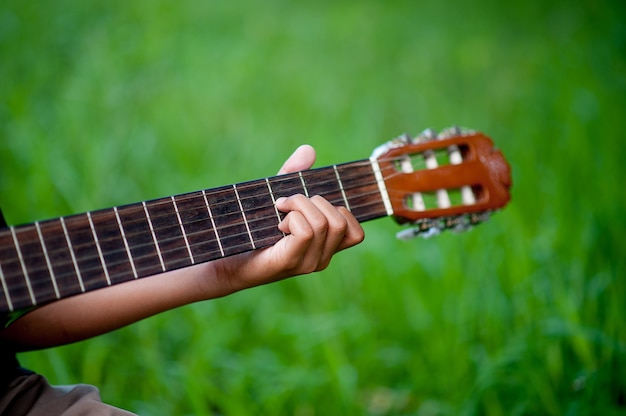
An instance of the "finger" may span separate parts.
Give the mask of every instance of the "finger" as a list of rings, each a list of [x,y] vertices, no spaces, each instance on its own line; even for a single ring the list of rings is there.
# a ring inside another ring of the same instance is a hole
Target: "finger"
[[[344,238],[338,247],[338,251],[351,247],[360,243],[364,240],[365,236],[364,230],[358,220],[345,208],[345,207],[341,206],[336,209],[343,215],[347,222],[347,229],[345,233]]]
[[[277,207],[282,211],[298,210],[289,213],[284,222],[279,225],[281,231],[295,233],[292,245],[307,244],[305,255],[300,264],[307,272],[321,270],[327,267],[332,257],[336,252],[360,243],[365,236],[359,223],[345,207],[334,207],[325,199],[319,196],[315,196],[309,199],[300,194],[289,198],[282,198],[277,201]],[[296,220],[307,221],[308,227],[303,224],[297,233],[291,222]]]
[[[314,232],[308,221],[302,213],[298,211],[290,211],[279,225],[280,230],[287,234],[277,245],[282,244],[281,254],[283,258],[288,259],[289,268],[296,269],[301,268],[307,253],[312,250],[311,245],[314,239]]]
[[[282,166],[278,173],[279,175],[289,173],[301,171],[309,169],[314,163],[316,158],[316,154],[314,148],[309,145],[303,145],[298,147]]]
[[[320,270],[327,267],[334,253],[338,251],[345,237],[348,227],[348,222],[343,213],[333,206],[325,199],[319,196],[314,196],[310,200],[325,217],[327,225],[325,235],[318,262],[317,268]]]
[[[306,251],[303,254],[301,261],[302,272],[307,273],[319,269],[320,259],[325,257],[326,249],[326,243],[328,228],[328,220],[326,216],[312,200],[300,194],[286,198],[282,198],[277,201],[276,206],[280,210],[288,213],[284,220],[279,225],[279,229],[284,232],[290,234],[285,238],[294,248],[298,245],[307,245]],[[295,224],[299,228],[294,228]]]
[[[353,246],[363,241],[365,236],[363,228],[357,219],[343,206],[336,207],[331,205],[328,201],[320,197],[313,197],[312,199],[320,211],[326,215],[328,223],[328,230],[324,250],[318,266],[320,270],[327,267],[333,255],[339,251]]]

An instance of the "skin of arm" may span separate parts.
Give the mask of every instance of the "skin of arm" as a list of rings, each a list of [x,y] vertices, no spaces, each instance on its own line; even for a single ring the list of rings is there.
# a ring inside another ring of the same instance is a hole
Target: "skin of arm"
[[[287,235],[272,247],[242,254],[117,285],[65,299],[39,307],[25,315],[8,327],[0,331],[0,342],[17,351],[33,350],[72,343],[106,333],[167,310],[191,303],[225,296],[241,290],[316,271],[326,269],[334,253],[360,243],[365,235],[357,220],[343,207],[334,207],[322,197],[316,196],[308,198],[300,194],[276,200],[277,209],[288,214],[278,226]],[[304,145],[297,149],[280,170],[279,174],[294,172],[309,169],[315,161],[315,153],[312,147]]]

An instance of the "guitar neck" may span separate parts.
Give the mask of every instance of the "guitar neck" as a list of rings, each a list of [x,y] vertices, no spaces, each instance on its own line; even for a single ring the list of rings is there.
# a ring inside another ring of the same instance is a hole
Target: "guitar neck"
[[[391,215],[400,222],[414,224],[400,236],[433,235],[445,229],[465,230],[485,220],[491,211],[502,208],[510,199],[511,174],[508,163],[489,138],[480,133],[451,128],[438,135],[429,129],[413,139],[405,134],[377,148],[370,159],[237,184],[18,226],[0,228],[0,314],[20,310],[96,289],[273,245],[284,236],[277,227],[284,215],[275,208],[276,199],[297,194],[322,196],[334,205],[346,207],[360,222]]]
[[[322,195],[334,205],[344,205],[361,222],[393,214],[376,160],[365,160],[200,191],[123,206],[64,217],[0,230],[0,312],[19,310],[100,288],[273,245],[284,236],[277,227],[284,215],[275,208],[276,199],[299,193],[309,196]]]

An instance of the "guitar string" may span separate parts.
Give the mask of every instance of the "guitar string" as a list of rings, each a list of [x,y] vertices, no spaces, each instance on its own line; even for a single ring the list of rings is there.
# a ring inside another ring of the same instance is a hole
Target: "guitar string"
[[[237,216],[242,214],[238,207],[237,210],[220,215],[214,215],[213,220],[217,222],[229,216]],[[68,217],[65,217],[65,221],[69,228],[72,223],[78,220],[84,221],[85,214],[79,214]],[[145,224],[146,222],[145,216],[141,216],[141,218],[135,221],[122,221],[125,228],[129,228],[138,223]],[[376,181],[372,182],[367,182],[363,184],[358,184],[344,188],[348,192],[356,189],[375,185]],[[184,217],[184,213],[206,209],[203,202],[195,207],[188,209],[179,210],[181,217]],[[210,205],[212,213],[216,211],[222,206],[237,203],[237,198],[223,203]],[[164,231],[170,228],[180,228],[180,224],[176,223],[170,223],[170,224],[154,228],[155,230]],[[163,215],[151,215],[151,221],[156,224],[160,218],[170,217],[175,214],[171,212]],[[287,189],[281,190],[281,193],[292,194],[299,190],[302,190],[302,185],[292,187]],[[136,236],[145,234],[145,230],[141,230],[134,233],[130,232],[126,232],[126,238],[131,239]],[[253,212],[275,206],[272,204],[258,206],[250,210],[246,210],[246,212]],[[195,221],[184,221],[184,225],[188,225],[209,220],[209,216]],[[100,239],[100,243],[105,243],[120,238],[116,235],[116,237]],[[358,176],[345,176],[344,183],[357,178],[361,179],[362,175]],[[89,242],[84,244],[78,244],[72,246],[77,250],[83,247],[93,245]],[[333,174],[333,178],[322,183],[316,184],[317,186],[337,182]],[[222,225],[217,227],[218,232],[234,225]],[[143,214],[143,208],[138,204],[131,206]],[[257,195],[241,199],[242,202],[260,197]],[[203,197],[199,194],[186,199],[188,200]],[[39,245],[39,240],[34,239],[31,244]],[[118,228],[117,223],[111,222],[111,227]],[[107,214],[111,214],[113,209],[107,209]],[[51,254],[55,253],[55,249],[51,249]],[[118,209],[118,211],[122,216],[122,210]],[[374,194],[378,192],[378,188],[376,191],[369,194]],[[41,227],[46,225],[40,222]],[[257,188],[260,184],[255,184]],[[177,204],[181,203],[177,199]],[[59,219],[54,219],[50,221],[55,221]],[[388,175],[387,179],[392,176]],[[83,224],[81,222],[81,230]],[[359,194],[362,196],[365,194]],[[171,199],[168,198],[171,203]]]
[[[204,257],[196,263],[202,263],[222,258],[219,248],[205,252],[200,256],[197,257]],[[131,270],[127,270],[123,273],[110,273],[110,278],[113,280],[117,280],[122,276],[122,281],[113,284],[133,280]],[[268,240],[268,245],[270,245],[282,238],[282,233],[278,233],[275,235],[259,240],[259,247],[263,248],[268,246],[263,242]],[[173,263],[166,271],[174,270],[183,267],[191,266],[191,263],[186,260],[182,260]],[[102,267],[92,267],[90,268],[82,268],[81,271],[85,280],[94,281],[94,277],[85,278],[91,271],[102,271]],[[55,276],[55,281],[58,282],[67,277],[75,278],[75,272],[70,272],[68,273],[57,273]],[[240,248],[246,247],[246,249],[240,252],[250,251],[250,243],[245,244],[238,244],[231,247],[235,250],[232,255],[239,253]],[[20,300],[26,299],[26,297],[15,296],[11,295],[12,303],[19,304]],[[129,263],[125,261],[111,264],[107,263],[110,269],[117,265]],[[379,204],[379,202],[363,204],[359,208],[374,204]],[[137,259],[152,257],[152,255],[146,255],[144,256],[138,256]],[[149,273],[147,274],[140,274],[138,278],[141,278],[154,273]],[[12,277],[16,277],[11,275],[7,276],[5,275],[8,281]],[[174,249],[163,251],[164,252],[171,252],[178,249]],[[61,262],[61,264],[69,265],[71,262]],[[39,292],[45,295],[46,291],[41,291]],[[50,280],[50,274],[45,278]],[[207,242],[203,242],[194,245],[204,244]],[[45,268],[41,268],[38,270],[48,270]],[[18,277],[22,277],[23,275],[19,273]],[[101,280],[99,275],[97,280]],[[34,273],[33,269],[30,273]],[[48,292],[53,293],[49,289]],[[179,264],[183,262],[184,261],[184,264]],[[274,239],[278,239],[275,242]]]
[[[336,182],[333,169],[336,165],[336,168],[347,167],[351,170],[347,173],[355,172],[355,168],[364,167],[370,167],[371,163],[370,159],[364,159],[358,161],[312,169],[300,172],[296,172],[260,179],[243,182],[235,184],[239,192],[241,192],[258,187],[258,185],[268,179],[274,184],[294,180],[298,185],[287,189],[297,189],[302,188],[299,174],[306,176],[313,176],[326,173],[333,172],[333,179],[317,183],[316,185]],[[178,202],[184,202],[186,197],[194,198],[196,193],[202,191],[196,191],[175,196]],[[210,189],[205,189],[205,191],[218,192],[232,190],[232,185],[226,185]],[[149,203],[153,206],[158,206],[160,202],[167,204],[170,197],[166,197],[144,202]],[[346,176],[347,179],[361,178],[363,175],[357,174],[350,176]],[[388,159],[383,159],[383,163],[395,160],[393,157]]]
[[[325,166],[327,167],[318,168],[301,172],[296,172],[267,178],[277,182],[282,182],[295,179],[299,173],[303,173],[307,176],[313,176],[314,174],[330,172],[333,166]],[[187,200],[200,197],[201,190],[173,196],[178,204]],[[260,187],[260,184],[266,179],[260,179],[236,184],[239,190],[244,190],[255,187]],[[171,197],[165,197],[152,200],[143,201],[152,207],[156,207],[171,203]],[[371,165],[371,159],[364,159],[359,161],[346,163],[334,166],[340,167],[345,166],[351,168]],[[391,170],[392,174],[383,174],[383,180],[387,180],[394,177],[406,173],[392,167],[380,169],[382,174],[385,170]],[[86,213],[63,216],[66,223],[78,220],[84,221]],[[118,211],[128,208],[135,208],[141,211],[141,202],[130,204],[117,206]],[[205,192],[216,193],[229,190],[233,185],[231,185],[204,190]],[[104,212],[110,214],[114,208],[107,208],[105,209],[90,211],[92,215]],[[341,179],[346,182],[352,179],[363,177],[359,174],[350,176],[345,176]],[[313,184],[318,186],[338,181],[334,177],[329,180],[320,182]],[[397,158],[378,158],[376,162],[391,162],[397,160]],[[302,189],[301,184],[281,191],[285,193],[288,191]],[[212,205],[213,210],[222,205],[233,203],[232,200]],[[172,215],[170,212],[162,215],[151,216],[152,220],[157,220],[166,216]],[[39,221],[39,225],[45,225],[46,222],[58,221],[61,217],[48,220]],[[143,221],[143,219],[135,221],[128,221],[124,223],[130,225]],[[191,208],[186,210],[181,210],[180,213],[191,212],[199,208]],[[243,201],[257,197],[259,195],[254,195],[240,199]],[[27,224],[16,228],[33,226],[33,224]],[[349,187],[348,189],[354,189],[357,187]],[[372,185],[378,182],[373,181]],[[231,213],[223,215],[231,215]]]
[[[197,193],[190,193],[188,194],[183,194],[178,201],[182,202],[188,199],[195,198]],[[239,184],[241,190],[251,186],[258,186],[258,182],[254,181],[249,182],[251,183],[245,183]],[[155,207],[162,205],[169,202],[164,198],[159,200],[155,200],[153,203]],[[388,195],[390,199],[397,203],[399,199],[401,200],[402,198],[398,198],[390,194],[395,190],[387,189]],[[372,162],[368,159],[367,159],[350,165],[357,166],[359,163],[363,165],[369,164]],[[286,175],[286,176],[281,178],[275,177],[280,180],[288,180],[293,178]],[[390,160],[394,160],[394,158],[386,158],[388,159],[379,158],[378,162],[386,161]],[[393,170],[392,176],[396,174],[403,174],[400,172],[396,169],[397,170]],[[391,177],[384,173],[383,180],[389,179],[387,178]],[[190,212],[196,209],[192,208],[182,212]],[[169,214],[165,214],[161,216],[155,216],[155,218],[164,217]],[[258,197],[257,195],[252,195],[247,198],[253,198]],[[373,185],[378,184],[378,179],[371,184]],[[296,190],[301,188],[299,186],[292,189]],[[238,201],[241,205],[241,199],[237,198]],[[269,238],[280,238],[280,234],[279,236]],[[219,193],[219,187],[215,190]],[[256,220],[264,220],[262,217]],[[171,226],[167,226],[162,228],[165,229]],[[230,203],[230,201],[223,203],[225,204]],[[230,214],[223,214],[223,216],[228,215],[232,215]],[[247,248],[248,243],[244,244]],[[367,204],[362,205],[371,205],[371,203]],[[338,202],[342,202],[340,198]],[[205,242],[197,244],[203,244],[207,242]],[[376,204],[380,203],[377,200]],[[226,227],[221,228],[228,228],[228,226],[224,226]],[[217,259],[221,256],[216,256]],[[306,192],[306,188],[302,188],[305,190]],[[272,214],[272,218],[275,216]],[[321,170],[325,168],[320,168]],[[336,166],[333,167],[336,169]],[[383,171],[381,168],[381,172]],[[274,226],[271,227],[274,228]]]
[[[282,237],[279,233],[275,235],[258,240],[259,248],[268,246],[277,242]],[[218,259],[222,257],[218,250],[211,250],[201,255],[203,258],[198,262],[205,262]],[[110,275],[114,278],[120,276],[122,279],[119,283],[126,281],[132,280],[132,278],[123,278],[130,275],[127,270],[125,273],[119,273]],[[171,270],[192,265],[186,261],[184,264],[173,262],[167,270]],[[241,247],[249,247],[249,243],[232,246],[236,251]],[[92,270],[102,270],[101,266],[96,268],[82,269],[85,274]],[[64,274],[61,274],[60,278],[67,277],[75,277],[75,273],[68,273]],[[356,208],[361,208],[369,205],[378,204],[381,202],[378,201],[366,204],[362,204]],[[19,303],[19,297],[11,296],[15,303]],[[144,277],[151,273],[147,273],[145,274],[138,277]],[[115,263],[118,265],[126,262],[127,261]],[[202,242],[195,245],[207,243],[206,242]],[[266,246],[264,240],[268,242]],[[144,258],[149,256],[139,256]],[[92,281],[95,279],[91,278],[89,279]],[[242,251],[250,251],[246,249]],[[238,254],[234,252],[230,254]],[[169,251],[174,251],[175,250],[167,250]]]
[[[301,173],[305,176],[313,176],[326,173],[333,172],[333,165],[304,171],[269,177],[267,179],[271,180],[273,184],[294,180],[298,185],[287,189],[290,190],[302,188],[299,174]],[[361,178],[362,174],[349,175],[359,167],[371,167],[371,162],[368,158],[363,160],[336,165],[337,168],[346,167],[351,169],[346,176],[342,176],[342,180],[347,181],[351,179]],[[255,180],[235,184],[240,193],[249,189],[258,187],[266,178]],[[144,201],[154,208],[164,205],[169,205],[171,200],[169,196],[152,200]],[[182,194],[175,196],[177,203],[184,203],[186,200],[195,198],[201,190]],[[232,185],[227,185],[205,190],[213,193],[226,192],[232,190]],[[322,185],[335,182],[337,181],[335,176],[331,175],[331,179],[314,184],[317,185]],[[397,174],[404,174],[404,172],[400,172],[392,167],[389,168],[394,172],[390,176],[382,178],[386,180]],[[377,162],[388,162],[393,161],[397,158],[379,159]],[[138,204],[130,204],[123,206],[118,206],[118,209],[135,206]],[[83,213],[66,217],[66,220],[71,217],[83,215]],[[225,204],[231,203],[228,200]],[[216,206],[220,206],[219,202]]]
[[[296,185],[282,190],[282,193],[291,195],[298,192],[292,191],[303,190],[302,183],[297,173],[268,178],[274,186],[282,182],[293,180]],[[258,180],[240,183],[235,185],[241,194],[250,189],[265,189],[260,185],[265,184],[265,179]],[[150,209],[157,209],[164,206],[170,208],[171,202],[171,197],[167,197],[149,201],[145,201]],[[202,198],[201,191],[197,191],[175,196],[176,203],[180,205],[187,201],[197,198]],[[232,195],[232,185],[210,189],[206,189],[207,197],[216,196],[223,192],[229,195]],[[221,206],[231,204],[238,199],[230,199],[223,202],[218,202],[210,206],[213,211],[218,211]],[[327,173],[331,172],[328,167],[317,170],[305,171],[306,176],[315,176],[315,174]],[[316,182],[314,186],[321,186],[332,183],[337,183],[336,177],[333,172],[332,178],[324,181]],[[139,204],[132,204],[124,206],[118,207],[120,213],[127,208],[141,210]],[[355,179],[361,179],[363,174],[355,174],[342,177],[345,182]],[[166,217],[173,214],[169,212],[162,215],[151,215],[151,219],[155,222],[160,218]],[[66,222],[75,218],[82,221],[85,214],[77,214],[66,218]],[[260,195],[270,195],[268,194],[258,194],[249,196],[239,199],[243,202],[256,198]],[[128,221],[124,222],[125,225],[130,226],[138,222],[143,222],[143,219],[135,221]],[[195,207],[194,208],[180,210],[181,215],[199,208]],[[217,216],[213,218],[217,220],[220,216]],[[108,211],[111,209],[106,209],[102,211]],[[367,166],[363,164],[359,166]]]
[[[294,191],[302,190],[301,182],[298,177],[283,175],[287,177],[279,176],[270,178],[275,184],[298,178],[295,186],[281,190],[281,193],[290,194],[299,193]],[[145,201],[150,209],[157,209],[160,207],[167,206],[172,209],[171,197],[167,197],[149,201]],[[236,184],[241,193],[253,188],[265,189],[259,185],[264,183],[264,179],[247,182]],[[175,196],[177,204],[182,204],[186,201],[193,199],[202,197],[201,191],[197,191]],[[232,185],[225,187],[221,187],[205,190],[207,197],[216,196],[223,192],[230,194],[232,193]],[[117,207],[120,214],[128,213],[128,210],[144,211],[140,203],[136,203]],[[81,221],[81,229],[86,213],[82,213],[64,217],[65,221],[71,225],[72,222]],[[223,202],[217,202],[211,205],[212,211],[218,211],[221,206],[227,205],[237,201],[236,199],[230,199]],[[172,213],[172,211],[159,215],[151,215],[151,219],[156,223],[161,218],[169,217]],[[331,179],[313,184],[319,186],[338,182],[333,174]],[[137,220],[124,221],[125,226],[130,227],[135,224],[144,222],[144,217]],[[110,214],[113,208],[108,208],[103,210],[91,211],[91,215],[97,215],[103,212]],[[202,208],[199,206],[187,209],[180,210],[181,215]],[[259,195],[252,195],[239,199],[243,202],[259,197]],[[352,179],[360,179],[363,175],[352,175],[345,178],[346,182]],[[59,218],[39,222],[44,226],[46,222],[59,220]],[[213,218],[217,220],[221,217],[218,215]],[[233,213],[227,213],[223,216],[231,215]],[[306,176],[313,176],[311,173]]]
[[[213,238],[190,244],[191,248],[207,244],[208,243],[217,242],[212,228],[191,233],[187,233],[188,238],[205,234],[212,234]],[[259,222],[276,219],[275,212],[271,206],[267,206],[267,210],[269,215],[257,218],[253,221]],[[277,229],[277,223],[267,227],[261,227],[253,229],[253,234],[258,234],[271,229]],[[94,255],[80,257],[79,261],[82,263],[92,260],[100,260],[100,255]],[[380,205],[381,201],[375,201],[369,203],[357,205],[354,209],[361,209],[369,206]],[[107,255],[126,253],[125,246],[121,246],[116,250],[107,251]],[[247,230],[239,233],[232,233],[221,239],[236,238],[247,234]],[[163,245],[169,241],[179,241],[182,236],[178,236],[159,240]],[[107,267],[112,268],[120,264],[126,264],[128,260],[117,262],[107,262]],[[141,256],[132,257],[135,262],[145,258],[150,258],[155,255],[151,253]],[[143,247],[154,247],[154,242],[146,242],[148,243],[133,246],[135,249]],[[223,230],[228,228],[241,227],[244,223],[241,221],[232,225],[219,228]],[[185,248],[182,246],[171,249],[161,251],[163,255]],[[41,267],[30,269],[31,274],[44,270],[49,270],[45,265]],[[227,247],[230,250],[250,245],[250,242]],[[86,273],[92,270],[99,270],[103,267],[94,267],[80,270]],[[56,265],[62,266],[71,262],[55,262]],[[67,248],[61,248],[55,252],[67,252]],[[342,202],[342,198],[328,202],[336,203]],[[73,249],[76,250],[76,246],[72,245]],[[276,235],[282,236],[282,232]],[[373,192],[368,193],[373,195]],[[90,246],[94,244],[87,244]],[[219,250],[214,251],[219,252]]]
[[[220,234],[224,235],[224,230],[235,227],[241,226],[243,222],[238,222],[234,224],[217,227],[217,231],[222,231]],[[255,212],[270,209],[270,207],[275,214],[274,206],[273,204],[255,208]],[[369,183],[367,181],[365,185],[358,185],[346,188],[348,191],[362,187],[373,186],[375,182]],[[207,229],[192,233],[187,233],[188,237],[198,234],[207,234],[207,230],[210,234],[214,229]],[[163,231],[169,228],[179,228],[179,224],[172,224],[158,228],[156,229],[159,231]],[[107,255],[114,254],[125,251],[125,247],[120,246],[120,250],[107,250]],[[274,215],[269,215],[271,216],[254,218],[251,222],[265,221],[269,218],[274,218]],[[72,250],[80,250],[81,247],[87,246],[93,246],[93,243],[89,243],[80,245],[72,245]],[[93,256],[81,257],[81,262],[96,259],[100,259],[100,255],[97,256]],[[48,251],[51,256],[52,255],[58,252],[66,252],[68,248],[62,247],[56,251],[53,249]],[[171,237],[173,238],[158,240],[163,245],[169,241],[175,240],[179,240],[180,236]],[[204,221],[205,222],[209,220],[209,217],[191,222],[184,222],[188,227],[192,224]],[[360,193],[359,196],[362,197],[379,193],[378,189],[368,193]],[[119,237],[112,238],[99,240],[101,244],[105,242],[115,240],[119,242]],[[147,242],[147,243],[132,247],[139,248],[143,246],[154,246],[153,242]],[[334,204],[342,204],[344,201],[340,198],[335,201],[330,201]],[[238,234],[229,233],[227,238],[236,238]],[[39,269],[31,269],[31,273],[35,273],[46,268],[41,268]],[[258,229],[254,229],[255,234],[266,230],[263,228]],[[31,243],[39,245],[42,243],[38,240]],[[128,234],[127,239],[133,235],[142,234],[140,233]],[[207,240],[202,242],[193,245],[206,244]],[[235,212],[229,215],[238,215],[240,212]],[[298,190],[302,187],[291,188],[294,190]],[[135,258],[133,259],[139,261],[141,258]],[[276,227],[273,224],[271,228]],[[217,241],[215,239],[208,241]],[[108,265],[114,268],[114,265]]]
[[[255,211],[259,211],[263,209],[272,208],[272,215],[266,218],[262,217],[254,219],[254,221],[264,221],[268,218],[274,218],[275,213],[273,210],[273,205],[270,205],[259,208]],[[376,185],[378,181],[374,181],[363,185],[354,186],[346,188],[346,190],[356,189],[356,188],[369,186]],[[258,186],[259,182],[257,181],[242,184],[242,189]],[[391,175],[387,174],[384,175],[384,179],[388,179],[393,176],[397,175],[402,173],[392,168],[390,169],[394,172]],[[308,171],[309,176],[313,176],[326,168],[320,168],[315,172]],[[244,223],[239,223],[234,225],[228,226],[218,227],[218,230],[221,229],[231,228],[235,226],[239,226]],[[376,204],[380,204],[380,201],[376,201],[373,203],[363,204],[362,206],[353,208],[361,208],[364,206]],[[294,178],[286,177],[276,177],[272,179],[290,180]],[[217,240],[208,240],[192,245],[195,246]],[[190,194],[186,194],[187,199],[196,198],[196,195]],[[370,163],[369,159],[361,162],[357,164],[366,165]],[[233,246],[232,249],[238,250],[238,246],[246,246],[246,247],[250,244],[248,243],[237,246]],[[348,175],[344,176],[344,181],[348,181],[353,178]],[[179,224],[163,227],[160,229],[164,229],[172,227],[179,227]],[[109,267],[114,267],[119,264],[126,263],[128,262],[126,261],[115,264],[109,265]],[[256,230],[255,229],[255,233],[263,231],[267,229],[268,227],[260,229]],[[331,201],[334,203],[339,202],[339,203],[343,202],[342,197],[336,201]],[[300,190],[303,186],[298,186],[290,189],[296,190],[296,189]],[[196,233],[192,233],[189,235],[204,233],[207,231],[201,231]],[[280,237],[277,233],[277,236],[272,236],[268,238],[272,239]],[[230,234],[229,238],[237,237],[237,235]],[[367,193],[369,194],[378,193],[378,190]],[[195,222],[205,221],[208,219],[202,219]],[[93,259],[100,258],[100,256],[93,256]],[[165,250],[168,251],[172,251],[180,249],[176,248],[177,249]],[[88,260],[92,259],[88,257],[82,260]],[[37,271],[32,269],[31,273],[35,273]],[[368,194],[361,194],[358,196],[365,196]],[[330,180],[326,183],[335,182],[332,180]],[[174,237],[171,239],[179,239],[179,237]],[[194,209],[185,210],[190,211],[195,210],[195,207]],[[250,198],[258,197],[256,196],[247,197]],[[268,228],[275,228],[274,224],[273,226]],[[211,256],[215,254],[207,253]],[[139,260],[142,256],[141,256],[135,260]],[[84,271],[87,273],[89,271],[88,269]],[[121,249],[118,251],[126,251]],[[218,258],[221,256],[217,256],[214,258]],[[284,193],[288,191],[283,190]],[[354,166],[354,163],[350,166]],[[393,198],[397,200],[399,198]],[[232,203],[231,201],[226,203]],[[111,254],[108,251],[107,254]],[[151,244],[145,244],[148,245],[153,245]],[[386,168],[385,170],[390,170]],[[101,267],[96,268],[100,269]],[[232,215],[237,213],[233,213]]]
[[[237,224],[218,227],[218,231],[240,226],[244,223],[241,222],[235,223]],[[93,260],[101,260],[100,256],[94,256],[81,257],[81,262]],[[204,240],[201,242],[190,245],[194,247],[217,241],[217,239],[212,239],[208,240]],[[274,229],[277,225],[273,225],[270,227],[260,228],[254,230],[255,234],[262,232],[270,228]],[[174,240],[179,240],[181,236],[176,236],[171,238],[160,240],[161,244]],[[107,263],[108,268],[112,268],[120,264],[129,262],[126,259],[125,261],[116,263]],[[107,255],[126,251],[125,247],[118,250],[107,251]],[[151,253],[144,256],[133,257],[133,261],[137,262],[146,257],[150,257]],[[274,218],[273,214],[266,217],[261,217],[254,220],[255,222],[268,220],[266,218]],[[208,230],[202,230],[195,233],[188,233],[188,236],[191,236],[206,233]],[[377,204],[381,201],[376,201],[369,204],[362,204],[362,206],[356,206],[353,208],[358,209],[364,206]],[[137,246],[133,246],[136,248],[148,246],[152,247],[154,243],[151,242]],[[235,238],[245,233],[241,233],[229,234],[227,238]],[[37,269],[30,269],[32,274],[42,270],[49,271],[44,267]],[[360,196],[365,196],[378,193],[378,190],[364,194],[360,194]],[[335,201],[329,201],[334,204],[338,202],[340,204],[344,201],[340,198]],[[180,249],[181,248],[176,248],[163,251],[166,253]],[[168,228],[177,228],[179,225],[172,225],[167,227],[163,227],[163,229]],[[271,208],[274,212],[273,205],[265,207],[265,209]],[[63,248],[57,251],[67,252],[65,251],[68,250]],[[238,246],[232,246],[232,249],[238,250]],[[72,247],[75,251],[78,247],[73,245]],[[240,246],[246,246],[250,243],[246,243]],[[91,271],[88,269],[83,270],[86,272]],[[348,189],[354,189],[357,187],[352,187]],[[95,269],[101,269],[101,267],[96,267]],[[197,221],[206,221],[206,219]],[[366,186],[370,186],[374,183],[370,185],[364,185]],[[207,232],[211,232],[211,229]],[[219,259],[219,256],[215,257]]]

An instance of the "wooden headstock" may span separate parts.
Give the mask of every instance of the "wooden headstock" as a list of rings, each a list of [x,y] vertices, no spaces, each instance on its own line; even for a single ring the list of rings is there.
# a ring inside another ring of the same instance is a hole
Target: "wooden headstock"
[[[463,230],[486,219],[491,212],[505,206],[510,199],[511,175],[509,166],[502,153],[494,148],[492,140],[481,133],[451,128],[438,135],[431,130],[427,130],[414,139],[404,135],[376,149],[372,157],[379,164],[396,220],[401,223],[413,222],[417,227],[406,231],[400,237],[408,237],[421,234],[435,234],[446,228]]]

